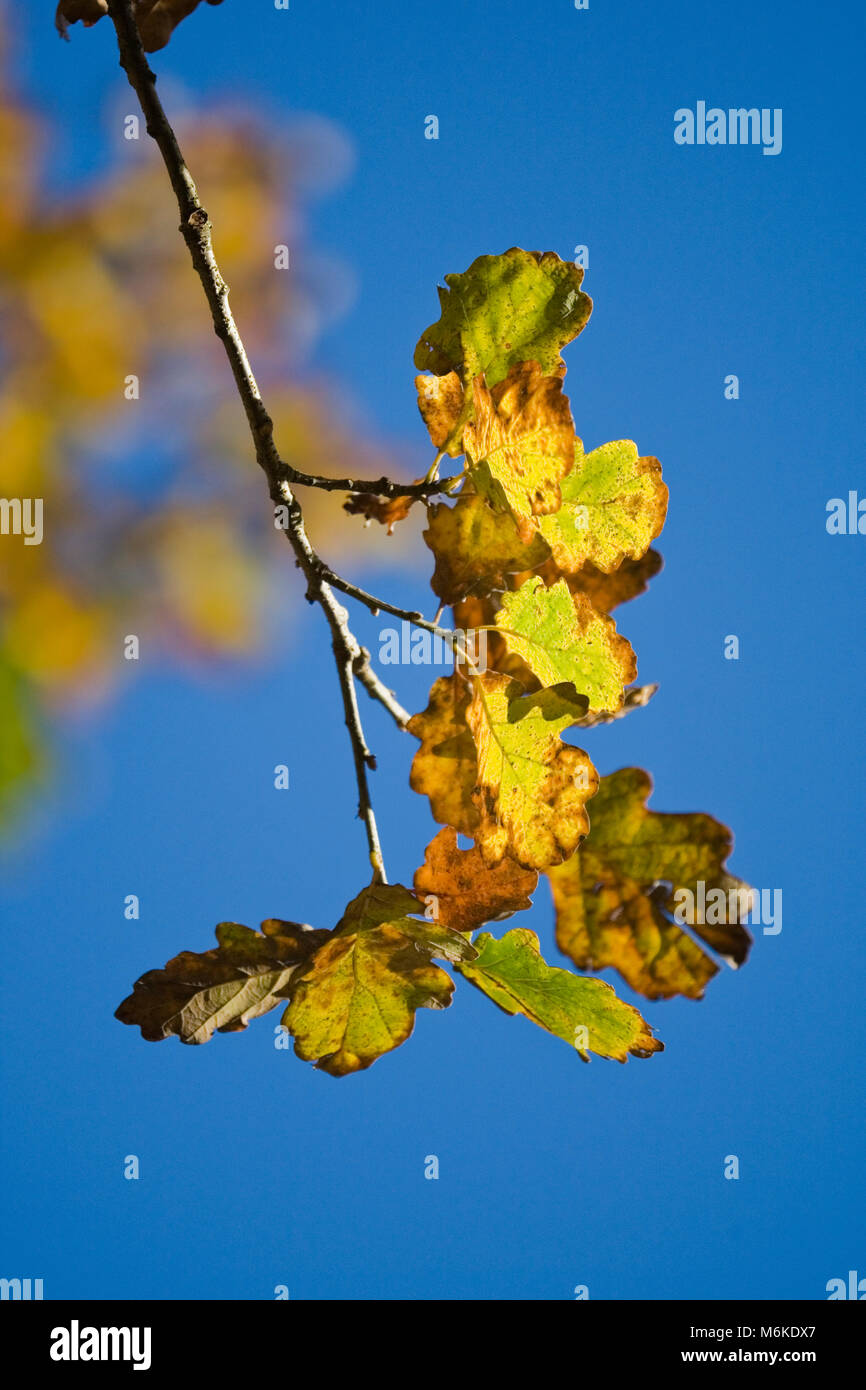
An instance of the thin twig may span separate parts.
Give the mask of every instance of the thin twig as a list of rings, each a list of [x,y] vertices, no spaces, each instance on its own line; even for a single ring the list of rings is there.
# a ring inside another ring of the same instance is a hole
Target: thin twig
[[[304,473],[285,463],[280,463],[291,486],[306,486],[328,491],[346,491],[358,494],[370,494],[390,499],[405,496],[423,499],[445,492],[458,475],[440,480],[424,480],[412,483],[403,483],[383,477],[377,480],[339,479]]]
[[[397,700],[393,692],[386,687],[374,671],[370,663],[370,652],[362,646],[359,653],[354,659],[353,668],[355,676],[373,698],[378,700],[388,711],[401,729],[406,730],[411,716]]]
[[[373,595],[338,575],[318,557],[316,557],[320,577],[330,585],[356,600],[369,609],[373,616],[379,616],[380,612],[384,612],[425,630],[449,643],[453,647],[457,638],[454,631],[440,627],[436,621],[426,620],[420,611],[405,609]],[[436,617],[441,616],[441,606]]]
[[[249,424],[258,462],[266,476],[272,501],[286,510],[286,534],[308,583],[307,598],[322,608],[330,629],[341,690],[346,724],[351,740],[359,800],[358,815],[364,821],[374,881],[387,882],[366,771],[376,763],[366,743],[356,697],[355,664],[362,651],[348,624],[348,615],[333,595],[325,569],[306,536],[302,509],[292,490],[292,471],[282,462],[273,440],[273,425],[264,403],[229,305],[228,290],[213,253],[210,223],[156,90],[156,78],[147,61],[129,0],[108,0],[108,11],[116,32],[121,64],[142,108],[147,130],[159,148],[175,194],[181,218],[180,228],[208,301],[217,337],[222,341]],[[377,686],[364,682],[381,699]]]
[[[368,608],[375,617],[384,612],[427,631],[447,643],[457,655],[462,657],[465,653],[460,645],[461,632],[440,627],[435,620],[431,622],[424,618],[420,612],[401,608],[370,594],[351,582],[341,578],[322,562],[318,561],[321,575],[328,584],[356,600]],[[441,607],[436,617],[441,616]]]

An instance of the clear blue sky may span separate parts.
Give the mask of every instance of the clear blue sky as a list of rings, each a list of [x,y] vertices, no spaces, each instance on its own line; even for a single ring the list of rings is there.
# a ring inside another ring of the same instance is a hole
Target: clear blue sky
[[[414,441],[419,465],[429,454],[411,391],[413,343],[434,316],[437,279],[514,244],[570,255],[586,243],[594,317],[567,355],[572,412],[587,447],[626,436],[662,460],[671,495],[662,576],[617,618],[638,652],[641,678],[662,686],[651,707],[586,740],[601,772],[636,763],[653,773],[656,810],[708,810],[736,829],[732,870],[757,886],[784,890],[783,932],[758,939],[746,969],[721,973],[703,1000],[642,1005],[667,1047],[653,1060],[582,1065],[567,1047],[462,985],[449,1012],[421,1011],[412,1040],[362,1075],[337,1082],[273,1048],[273,1016],[201,1048],[147,1044],[111,1016],[134,978],[182,948],[207,949],[215,922],[279,915],[329,927],[364,880],[364,850],[331,658],[318,613],[304,615],[301,640],[278,628],[273,666],[214,685],[149,671],[96,725],[68,731],[62,779],[26,840],[4,854],[0,912],[7,943],[3,1189],[10,1199],[2,1274],[44,1277],[46,1296],[270,1299],[280,1283],[296,1298],[569,1298],[584,1283],[593,1298],[822,1298],[828,1279],[866,1266],[862,1205],[863,853],[864,536],[828,536],[826,501],[866,487],[862,437],[863,299],[862,6],[854,4],[593,0],[585,13],[570,4],[294,0],[287,14],[263,0],[228,0],[189,19],[153,65],[208,104],[231,92],[264,101],[277,122],[297,109],[324,114],[346,130],[358,154],[351,181],[315,213],[314,241],[352,266],[361,289],[353,309],[319,345],[317,364],[347,381],[383,433]],[[54,166],[68,184],[112,154],[103,113],[120,84],[107,23],[57,43],[47,3],[15,7],[28,31],[19,71],[31,97],[62,123]],[[413,746],[370,705],[364,709],[380,763],[374,786],[391,877],[408,881],[434,828],[426,804],[405,785]],[[702,99],[710,106],[783,108],[783,150],[676,146],[673,113]],[[421,708],[430,672],[396,671],[403,702]],[[542,890],[529,924],[554,960],[550,903]],[[425,575],[417,573],[404,597],[430,608]],[[276,794],[269,773],[289,763],[293,790]],[[142,920],[124,921],[123,896],[141,895]],[[725,374],[740,376],[740,400],[723,399]],[[140,1156],[141,1180],[122,1179],[128,1153]],[[740,661],[723,660],[723,639],[740,636]],[[723,1179],[725,1155],[739,1155],[740,1181]],[[439,115],[439,142],[423,140],[426,115]],[[367,585],[398,586],[395,574],[366,573]],[[439,1156],[440,1180],[423,1179],[427,1154]],[[377,624],[359,615],[358,630],[375,643]]]

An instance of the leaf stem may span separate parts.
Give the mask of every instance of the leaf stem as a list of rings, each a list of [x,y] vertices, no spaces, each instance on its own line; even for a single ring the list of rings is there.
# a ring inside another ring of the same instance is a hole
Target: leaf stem
[[[424,484],[431,484],[437,480],[439,467],[441,461],[444,456],[444,450],[438,451],[423,480]]]

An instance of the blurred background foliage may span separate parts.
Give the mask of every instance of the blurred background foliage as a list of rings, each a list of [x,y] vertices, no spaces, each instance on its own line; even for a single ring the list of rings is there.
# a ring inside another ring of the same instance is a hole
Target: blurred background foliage
[[[111,171],[70,192],[52,188],[44,159],[53,137],[50,123],[15,92],[7,7],[0,7],[3,70],[0,129],[0,497],[44,498],[44,541],[25,547],[22,536],[0,536],[0,833],[6,830],[54,761],[59,716],[103,704],[137,665],[123,660],[124,636],[137,634],[151,670],[155,656],[204,673],[215,664],[267,658],[268,610],[302,598],[284,543],[271,526],[266,490],[251,453],[246,423],[185,247],[163,166],[143,127],[138,141],[122,138],[124,113],[118,108],[109,122],[118,133]],[[343,133],[322,120],[297,121],[286,129],[233,104],[200,116],[187,111],[177,130],[215,227],[216,250],[282,452],[295,466],[314,473],[411,476],[411,468],[368,434],[338,383],[315,375],[309,365],[319,332],[347,308],[353,295],[351,271],[316,254],[305,235],[304,208],[348,175],[353,153]],[[339,563],[382,542],[342,512],[340,494],[304,493],[310,533]],[[290,269],[275,269],[275,247],[290,247]],[[140,399],[125,399],[125,380],[138,376]],[[383,551],[393,561],[407,544],[395,537]]]

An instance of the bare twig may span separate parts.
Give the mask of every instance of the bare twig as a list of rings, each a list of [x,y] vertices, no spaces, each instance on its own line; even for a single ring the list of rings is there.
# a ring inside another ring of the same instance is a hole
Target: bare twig
[[[282,465],[292,486],[306,486],[328,491],[346,491],[358,494],[370,494],[389,499],[406,496],[418,499],[425,499],[446,491],[454,481],[454,477],[438,480],[423,480],[419,482],[404,483],[383,477],[377,480],[361,480],[349,478],[338,479],[304,473],[286,464]]]
[[[180,229],[204,288],[212,314],[216,335],[223,341],[252,432],[258,460],[272,483],[287,487],[304,486],[330,491],[346,491],[378,495],[389,498],[406,495],[422,499],[442,492],[452,479],[439,481],[430,478],[414,483],[404,483],[383,477],[377,480],[323,477],[296,470],[281,458],[273,440],[273,423],[265,407],[228,303],[228,291],[213,254],[210,223],[156,90],[156,79],[144,52],[129,0],[109,0],[108,9],[116,30],[122,66],[140,102],[148,132],[159,147],[182,215]]]
[[[307,582],[307,599],[320,605],[330,628],[341,690],[346,725],[350,735],[359,797],[358,814],[365,826],[374,881],[387,882],[366,771],[375,767],[375,760],[366,743],[356,697],[355,676],[361,679],[368,691],[384,705],[403,728],[408,717],[378,679],[348,625],[348,614],[335,598],[331,586],[331,573],[316,555],[306,534],[302,509],[293,491],[293,483],[337,489],[408,493],[414,489],[433,490],[429,485],[394,485],[384,479],[365,485],[352,480],[317,479],[310,475],[298,474],[281,460],[273,439],[273,425],[262,398],[229,304],[229,292],[214,256],[209,220],[156,90],[156,78],[149,66],[134,19],[131,0],[108,0],[108,11],[116,32],[121,64],[140,103],[148,132],[160,150],[180,210],[180,227],[211,311],[215,333],[222,341],[249,424],[258,462],[266,476],[272,501],[286,510],[285,532]],[[368,607],[386,607],[363,595]],[[339,585],[349,594],[354,586]]]
[[[386,708],[400,728],[406,730],[411,716],[400,704],[392,691],[387,688],[373,670],[370,661],[370,652],[362,646],[359,653],[354,659],[353,670],[356,677],[367,690],[371,697],[376,699]]]
[[[337,575],[318,559],[321,577],[330,585],[356,600],[368,608],[375,617],[384,612],[427,631],[447,643],[457,655],[462,657],[464,653],[460,644],[461,634],[456,631],[440,627],[435,620],[431,622],[424,618],[420,612],[401,608],[370,594],[353,583]],[[441,607],[436,617],[441,615]]]

